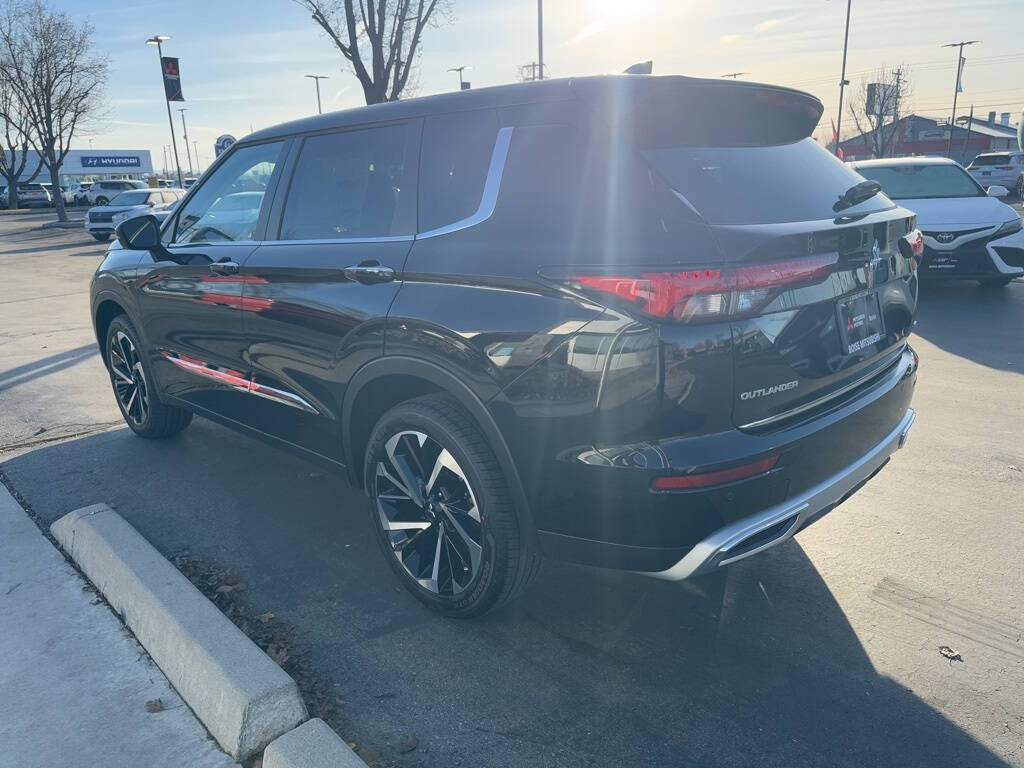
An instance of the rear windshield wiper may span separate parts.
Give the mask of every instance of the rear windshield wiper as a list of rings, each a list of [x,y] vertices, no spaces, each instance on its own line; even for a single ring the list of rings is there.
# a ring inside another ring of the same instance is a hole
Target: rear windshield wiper
[[[872,180],[865,180],[854,185],[844,192],[833,206],[833,211],[838,212],[854,206],[869,199],[880,192],[882,188],[879,182]]]

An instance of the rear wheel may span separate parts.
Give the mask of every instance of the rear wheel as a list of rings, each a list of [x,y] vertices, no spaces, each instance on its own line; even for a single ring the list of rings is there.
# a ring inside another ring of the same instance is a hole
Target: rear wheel
[[[404,585],[420,600],[446,615],[458,617],[477,616],[517,596],[529,583],[539,567],[539,557],[522,535],[505,479],[490,446],[473,421],[452,399],[443,395],[430,395],[400,404],[385,414],[373,430],[365,456],[365,483],[371,499],[371,516],[387,560]]]
[[[116,400],[126,422],[135,433],[143,437],[156,439],[172,436],[187,427],[193,417],[190,411],[164,404],[158,399],[151,374],[142,354],[137,333],[126,315],[120,315],[111,322],[107,335],[105,349],[107,366]]]
[[[108,242],[110,235],[105,233],[91,233],[93,238],[99,242]]]

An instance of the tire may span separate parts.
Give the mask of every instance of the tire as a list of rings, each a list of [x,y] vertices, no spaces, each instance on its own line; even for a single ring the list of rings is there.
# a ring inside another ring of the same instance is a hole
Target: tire
[[[192,418],[192,411],[164,404],[159,400],[150,368],[138,339],[138,335],[127,316],[122,314],[113,319],[109,327],[104,346],[105,361],[118,406],[127,425],[139,436],[150,439],[166,438],[179,433],[188,426]]]
[[[95,199],[94,206],[106,206],[109,202],[106,197],[100,196]]]
[[[107,242],[111,235],[104,233],[90,233],[94,239],[100,242]]]
[[[371,499],[370,514],[382,551],[398,578],[415,597],[444,615],[463,618],[478,616],[518,596],[527,587],[539,568],[540,558],[531,542],[523,538],[508,486],[493,451],[478,427],[456,402],[447,395],[432,394],[402,403],[388,411],[377,423],[368,442],[364,465],[365,486]],[[416,485],[411,493],[404,489]]]

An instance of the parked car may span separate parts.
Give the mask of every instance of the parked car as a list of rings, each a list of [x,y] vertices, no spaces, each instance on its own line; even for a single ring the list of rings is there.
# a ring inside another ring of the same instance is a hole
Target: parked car
[[[91,187],[93,182],[81,182],[71,186],[68,192],[68,196],[71,200],[71,204],[76,205],[86,205],[88,201],[86,194]]]
[[[1014,192],[1018,198],[1024,200],[1024,152],[991,152],[977,155],[967,168],[968,173],[980,184],[987,189],[995,185],[1002,186]]]
[[[263,130],[234,144],[189,192],[162,227],[145,215],[124,223],[91,284],[91,306],[97,336],[121,412],[135,434],[154,439],[180,432],[196,413],[324,462],[365,490],[378,541],[397,577],[418,599],[451,616],[476,615],[517,595],[530,581],[542,555],[676,580],[711,572],[784,541],[837,506],[878,472],[908,436],[918,361],[908,342],[915,312],[921,239],[911,212],[895,204],[810,138],[824,110],[820,100],[795,90],[729,81],[631,75],[534,82],[413,99],[314,117]],[[223,228],[216,212],[225,199],[262,191],[261,203]],[[841,549],[856,558],[857,541],[842,541]]]
[[[147,189],[148,185],[144,181],[132,180],[105,180],[94,182],[90,188],[84,194],[87,205],[100,206],[105,206],[119,194],[127,190],[138,189]]]
[[[37,183],[18,183],[18,208],[25,208],[48,207],[52,205],[52,199],[49,191],[44,185]]]
[[[119,214],[128,214],[123,220],[139,214],[167,207],[177,202],[184,193],[180,190],[160,190],[145,188],[141,189],[132,189],[120,193],[107,205],[93,207],[87,211],[84,222],[84,227],[97,241],[106,242],[113,233],[117,224],[114,220]]]
[[[160,224],[171,214],[184,195],[184,191],[179,189],[164,189],[148,194],[152,202],[134,207],[114,214],[112,219],[112,223],[115,230],[121,223],[137,216],[146,215],[153,215]],[[131,191],[121,194],[126,195],[139,194],[135,191]]]
[[[924,237],[924,254],[920,269],[920,276],[976,280],[987,286],[1004,286],[1024,273],[1024,234],[1021,217],[1014,209],[995,198],[1006,195],[1007,189],[993,185],[986,191],[957,162],[944,158],[918,157],[853,162],[853,166],[862,176],[879,182],[887,196],[915,212]]]

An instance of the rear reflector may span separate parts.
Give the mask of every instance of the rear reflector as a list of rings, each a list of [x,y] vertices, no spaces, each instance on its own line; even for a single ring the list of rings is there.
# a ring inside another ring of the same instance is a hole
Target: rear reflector
[[[813,285],[825,280],[839,260],[835,252],[770,263],[708,268],[691,268],[684,271],[644,272],[637,274],[605,274],[575,275],[568,280],[569,284],[577,288],[613,296],[630,304],[632,308],[651,316],[685,322],[719,319],[726,317],[758,313],[783,291],[803,285]]]
[[[765,458],[749,464],[722,470],[696,474],[658,477],[652,483],[652,490],[684,490],[709,487],[737,481],[767,472],[775,466],[779,458],[779,454],[773,454]]]

